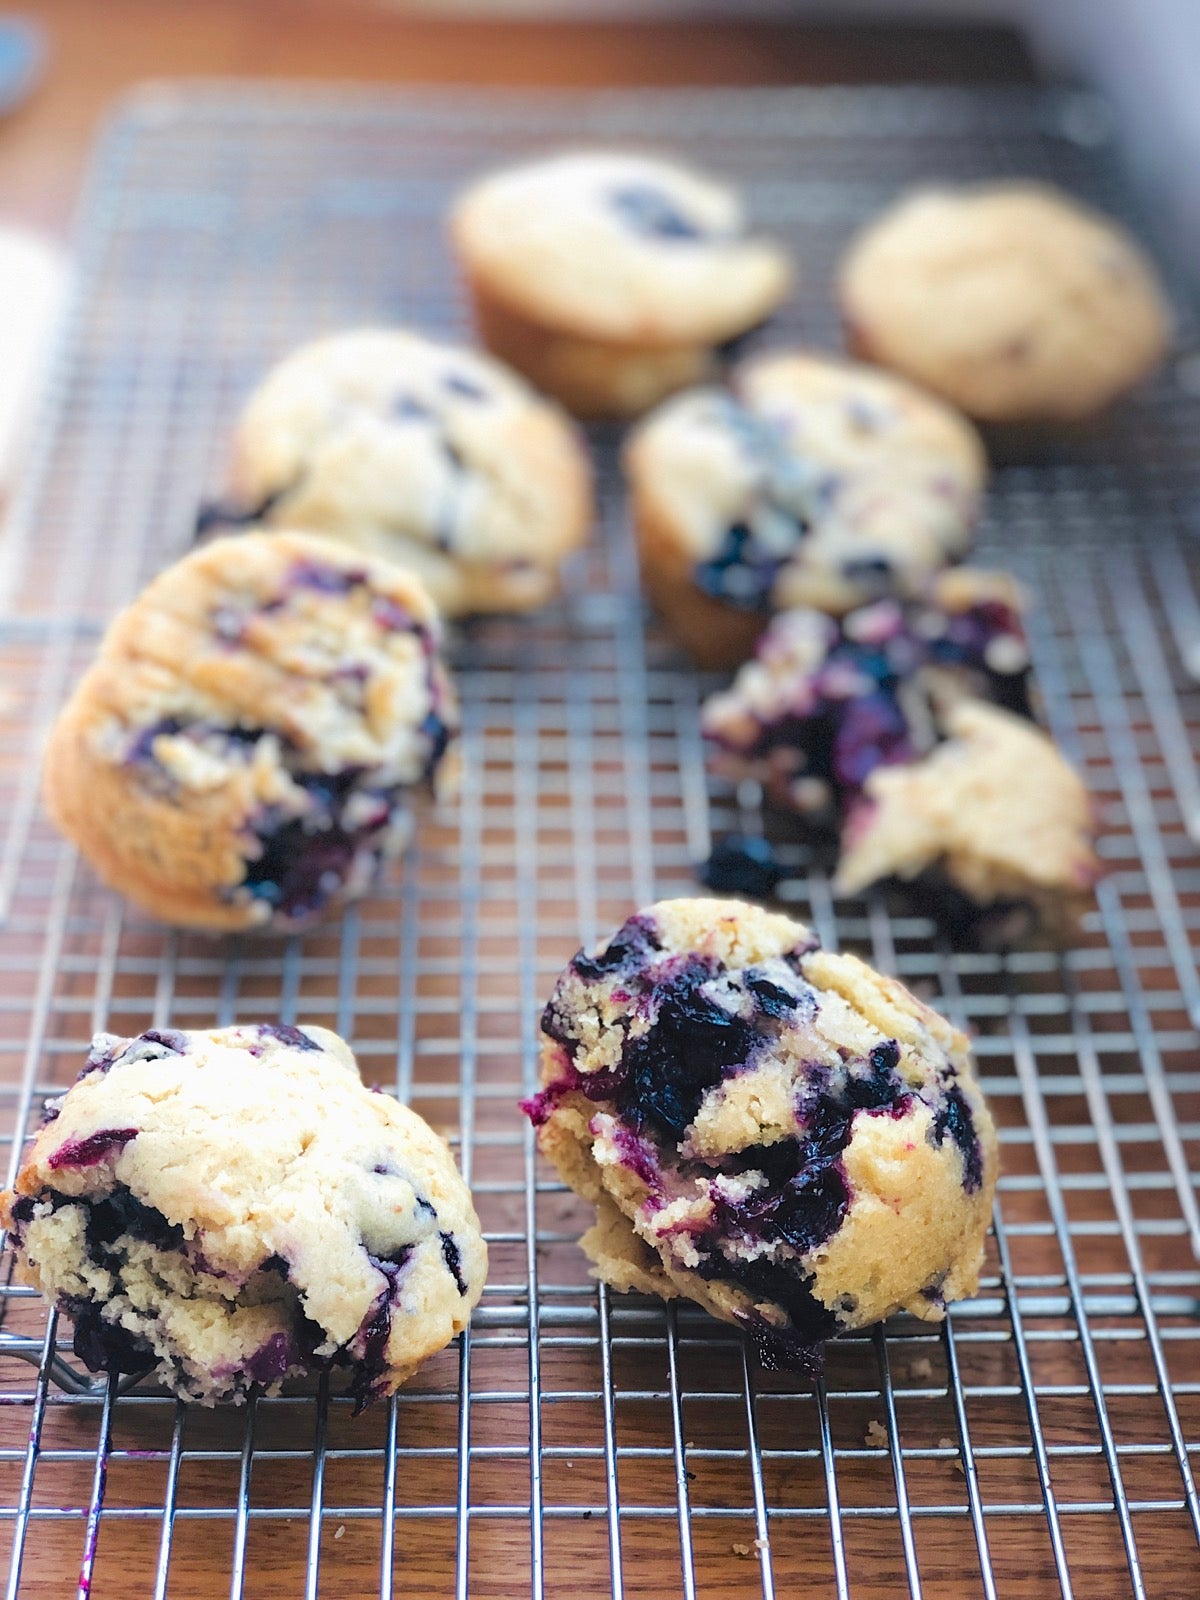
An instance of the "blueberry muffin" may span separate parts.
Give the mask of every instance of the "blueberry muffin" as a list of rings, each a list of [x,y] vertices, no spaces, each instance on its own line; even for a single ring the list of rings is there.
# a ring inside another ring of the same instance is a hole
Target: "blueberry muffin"
[[[837,621],[810,610],[793,610],[777,617],[730,688],[707,700],[701,718],[717,770],[734,779],[755,778],[777,807],[796,813],[815,829],[839,832],[841,853],[835,884],[848,894],[892,877],[902,880],[958,934],[987,943],[1010,943],[1033,932],[1064,940],[1075,931],[1098,873],[1093,810],[1085,787],[1034,720],[1037,707],[1016,587],[1006,575],[961,568],[942,574],[923,603],[878,602]]]
[[[295,351],[267,374],[245,407],[235,432],[231,497],[201,514],[202,531],[232,522],[308,529],[339,540],[363,555],[393,560],[419,574],[443,613],[520,612],[543,605],[557,590],[560,564],[585,538],[593,516],[588,454],[569,419],[501,365],[477,353],[399,330],[366,329],[318,340]]]
[[[840,269],[839,294],[851,349],[929,387],[978,419],[993,422],[1065,422],[1098,412],[1152,371],[1163,358],[1170,338],[1170,318],[1163,290],[1148,258],[1118,224],[1049,187],[1024,181],[921,190],[903,197],[857,238]]]
[[[209,543],[159,575],[111,625],[92,664],[53,726],[46,751],[43,789],[50,815],[109,884],[167,923],[207,929],[300,928],[339,901],[366,891],[382,857],[400,851],[411,833],[410,793],[433,777],[444,787],[453,782],[457,712],[453,689],[440,659],[437,615],[419,580],[404,571],[310,536],[281,533]]]
[[[330,1368],[347,1369],[358,1409],[393,1392],[426,1359],[463,1330],[482,1291],[488,1259],[471,1198],[446,1145],[416,1113],[362,1084],[353,1055],[341,1038],[321,1028],[270,1024],[191,1032],[155,1030],[130,1039],[98,1034],[77,1083],[54,1103],[0,1209],[24,1278],[73,1320],[75,1354],[94,1372],[150,1374],[181,1398],[212,1404],[277,1390],[283,1380]]]
[[[538,1144],[569,1186],[597,1205],[597,1222],[582,1241],[600,1277],[618,1289],[685,1297],[751,1333],[767,1363],[812,1369],[822,1341],[904,1310],[930,1321],[977,1286],[997,1169],[996,1138],[963,1035],[905,990],[852,956],[824,953],[806,927],[738,902],[698,899],[662,902],[633,917],[597,950],[579,953],[563,973],[543,1014],[542,1091],[524,1107],[538,1130]]]
[[[986,472],[985,456],[973,427],[949,408],[902,381],[867,367],[804,352],[783,352],[748,361],[735,371],[728,389],[704,388],[671,399],[641,424],[626,447],[625,460],[646,588],[676,637],[706,666],[729,666],[745,659],[773,611],[804,604],[838,615],[881,595],[919,593],[931,575],[968,549]]]
[[[481,336],[488,347],[581,417],[633,417],[675,389],[706,379],[717,367],[720,350],[765,320],[789,291],[790,266],[780,246],[749,233],[739,197],[725,185],[673,162],[615,151],[587,151],[559,155],[485,176],[466,190],[454,208],[451,239],[471,293]]]

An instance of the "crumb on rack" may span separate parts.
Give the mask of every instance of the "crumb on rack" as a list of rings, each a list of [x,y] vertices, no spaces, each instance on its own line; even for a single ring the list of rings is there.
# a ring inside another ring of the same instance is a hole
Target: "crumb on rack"
[[[340,1540],[345,1535],[346,1529],[345,1524],[339,1524],[334,1533],[334,1540]]]
[[[926,1381],[932,1376],[933,1370],[932,1362],[926,1357],[920,1357],[911,1362],[909,1369],[909,1376],[912,1381]]]
[[[960,1444],[956,1438],[947,1436],[938,1439],[938,1449],[950,1449],[958,1453]],[[954,1468],[965,1476],[965,1468],[961,1456],[956,1454],[956,1458],[951,1464]]]
[[[865,1443],[872,1447],[886,1447],[888,1443],[888,1433],[886,1427],[876,1419],[871,1419],[867,1425],[865,1435]]]

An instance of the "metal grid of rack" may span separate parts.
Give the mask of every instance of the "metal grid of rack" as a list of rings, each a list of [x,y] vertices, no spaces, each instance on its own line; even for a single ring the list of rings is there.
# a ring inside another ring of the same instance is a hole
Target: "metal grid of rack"
[[[1101,106],[1086,96],[997,91],[845,90],[555,96],[373,95],[203,86],[147,92],[116,121],[98,155],[80,235],[80,283],[32,461],[1,558],[8,600],[0,620],[0,1127],[12,1165],[44,1097],[71,1081],[91,1032],[279,1017],[329,1024],[353,1039],[368,1078],[395,1090],[453,1138],[492,1244],[492,1277],[470,1332],[385,1406],[358,1418],[327,1381],[234,1411],[186,1408],[144,1385],[122,1392],[77,1370],[65,1329],[4,1270],[0,1284],[0,1550],[9,1560],[8,1600],[27,1595],[612,1595],[1095,1596],[1182,1600],[1200,1564],[1199,1069],[1200,729],[1199,367],[1182,298],[1179,356],[1162,380],[1095,433],[1045,446],[997,470],[980,552],[1017,565],[1040,601],[1032,642],[1051,722],[1096,792],[1109,868],[1079,946],[1065,953],[963,954],[884,898],[835,902],[821,869],[786,840],[783,897],[825,940],[858,948],[976,1029],[981,1069],[1002,1130],[1004,1173],[981,1293],[937,1328],[902,1320],[832,1347],[816,1387],[756,1371],[736,1334],[688,1310],[610,1294],[589,1280],[575,1243],[583,1213],[539,1162],[513,1103],[534,1079],[538,1007],[566,956],[655,895],[689,892],[712,833],[762,823],[753,800],[706,777],[696,709],[707,687],[645,623],[609,432],[597,430],[603,526],[556,606],[537,618],[465,627],[452,644],[465,710],[463,798],[425,821],[408,859],[343,922],[300,939],[215,942],[158,929],[99,888],[36,808],[37,742],[108,614],[186,543],[197,500],[219,482],[224,424],[264,363],[316,331],[383,318],[462,333],[465,317],[440,231],[447,196],[464,175],[509,154],[596,138],[680,149],[743,182],[753,210],[795,243],[806,280],[778,335],[835,341],[829,272],[851,229],[913,178],[1033,172],[1117,210],[1128,209]]]

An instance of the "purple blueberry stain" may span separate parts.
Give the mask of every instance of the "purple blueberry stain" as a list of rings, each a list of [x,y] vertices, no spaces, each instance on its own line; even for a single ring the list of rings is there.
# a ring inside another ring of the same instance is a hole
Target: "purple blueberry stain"
[[[377,626],[387,632],[414,632],[415,625],[412,613],[403,605],[386,595],[378,595],[373,598],[371,605],[371,615]]]
[[[292,1338],[286,1333],[280,1331],[273,1334],[244,1361],[243,1368],[246,1377],[250,1382],[267,1387],[283,1379],[291,1368],[299,1363],[300,1352]]]
[[[121,1061],[144,1059],[162,1059],[170,1055],[186,1055],[190,1049],[189,1035],[182,1030],[166,1029],[154,1029],[145,1031],[134,1039],[130,1048],[122,1054]]]
[[[48,1156],[48,1165],[53,1171],[68,1167],[80,1168],[98,1165],[112,1155],[121,1151],[132,1140],[136,1138],[139,1130],[135,1128],[114,1128],[99,1130],[91,1135],[66,1141]]]
[[[294,588],[309,589],[329,596],[344,595],[367,584],[369,579],[365,568],[340,568],[315,560],[303,558],[293,562],[288,570],[287,583]]]
[[[101,1307],[92,1302],[68,1297],[62,1306],[74,1323],[73,1344],[74,1353],[91,1372],[113,1374],[135,1374],[144,1372],[154,1365],[155,1355],[148,1341],[117,1323],[105,1318]]]

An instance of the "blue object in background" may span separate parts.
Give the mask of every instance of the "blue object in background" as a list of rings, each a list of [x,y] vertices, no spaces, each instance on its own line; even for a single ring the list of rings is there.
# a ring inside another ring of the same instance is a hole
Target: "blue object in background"
[[[46,38],[44,30],[30,19],[14,14],[0,14],[0,114],[5,114],[17,108],[29,95],[41,79],[46,55]]]

